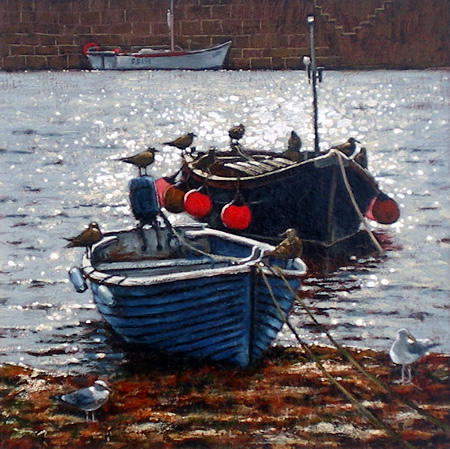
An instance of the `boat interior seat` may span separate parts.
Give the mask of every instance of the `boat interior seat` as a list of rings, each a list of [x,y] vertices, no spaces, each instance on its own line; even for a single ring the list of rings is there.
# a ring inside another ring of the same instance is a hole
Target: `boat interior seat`
[[[288,167],[294,164],[295,162],[282,158],[269,158],[262,160],[252,160],[244,161],[228,162],[224,164],[225,167],[241,172],[249,176],[260,175],[271,172],[275,167],[275,169]]]

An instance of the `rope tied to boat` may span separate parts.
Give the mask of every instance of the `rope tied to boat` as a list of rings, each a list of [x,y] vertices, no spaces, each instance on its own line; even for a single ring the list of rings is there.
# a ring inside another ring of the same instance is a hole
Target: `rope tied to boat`
[[[349,182],[345,169],[343,161],[343,157],[342,153],[338,150],[330,150],[330,153],[334,154],[337,156],[342,177],[345,186],[348,193],[353,206],[365,231],[367,232],[375,247],[380,254],[384,254],[384,251],[377,239],[375,237],[371,229],[370,229],[364,216],[361,212],[358,205]]]
[[[296,301],[303,309],[316,326],[321,333],[325,334],[332,344],[345,359],[369,380],[379,387],[382,392],[391,396],[408,407],[416,411],[426,419],[444,431],[449,432],[450,426],[443,423],[436,418],[425,411],[413,402],[404,398],[391,389],[388,385],[366,370],[354,358],[341,344],[334,339],[331,335],[317,320],[306,304],[292,288],[280,269],[276,266],[270,266],[269,269],[275,274],[281,278],[285,285]],[[296,338],[302,346],[306,344],[300,340],[296,331],[288,321],[287,317],[283,315],[282,317],[285,322],[292,331]],[[276,298],[272,295],[272,300],[277,304]],[[277,307],[278,312],[282,314],[282,310]]]
[[[258,271],[260,272],[267,289],[282,320],[286,324],[297,340],[304,349],[310,358],[318,367],[329,381],[352,403],[359,412],[378,428],[382,430],[394,440],[402,444],[409,449],[414,449],[415,447],[408,442],[403,440],[396,432],[385,424],[358,401],[356,397],[342,385],[330,374],[316,355],[312,351],[308,345],[301,339],[297,332],[281,309],[265,274],[261,266],[257,265]],[[275,274],[277,272],[271,271]]]

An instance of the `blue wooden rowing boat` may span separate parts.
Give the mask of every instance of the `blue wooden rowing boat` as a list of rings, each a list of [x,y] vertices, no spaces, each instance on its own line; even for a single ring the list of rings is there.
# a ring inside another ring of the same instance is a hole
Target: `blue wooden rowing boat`
[[[245,368],[260,359],[281,328],[284,322],[280,310],[285,317],[293,306],[294,299],[289,289],[297,290],[307,267],[298,257],[288,265],[285,261],[269,258],[270,266],[261,262],[261,256],[266,252],[273,250],[273,246],[198,224],[172,226],[162,225],[143,226],[130,230],[107,233],[102,241],[93,247],[91,257],[85,254],[80,269],[72,269],[71,277],[79,279],[77,291],[85,291],[85,280],[91,287],[98,310],[116,334],[129,343],[196,358],[230,362]],[[275,264],[279,266],[282,278],[272,268]]]

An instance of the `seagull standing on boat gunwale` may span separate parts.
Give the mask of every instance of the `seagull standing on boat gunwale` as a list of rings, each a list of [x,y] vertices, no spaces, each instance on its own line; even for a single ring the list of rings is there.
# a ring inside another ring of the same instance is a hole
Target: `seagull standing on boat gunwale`
[[[263,257],[272,257],[281,259],[286,261],[286,263],[302,256],[303,252],[303,244],[301,240],[297,235],[296,229],[290,228],[280,235],[287,237],[279,243],[272,251],[265,253]]]
[[[199,170],[206,171],[204,172],[209,171],[209,168],[216,163],[217,159],[216,152],[216,148],[212,147],[207,151],[209,152],[200,157],[192,163],[192,167]]]
[[[192,145],[194,137],[197,137],[194,133],[190,132],[187,134],[179,137],[172,141],[165,142],[162,144],[170,146],[175,147],[183,151],[184,151],[189,147]]]
[[[236,143],[244,136],[245,130],[245,126],[242,124],[238,124],[240,125],[235,126],[230,129],[228,133],[232,143]]]
[[[291,131],[291,134],[288,140],[288,148],[281,155],[281,157],[291,160],[295,162],[299,161],[300,159],[300,149],[302,145],[302,143],[301,138],[294,132],[296,131]]]
[[[331,149],[339,150],[341,152],[348,157],[349,157],[355,152],[356,148],[356,143],[361,143],[361,142],[352,137],[348,139],[348,141],[342,144],[335,146],[331,147]]]
[[[149,147],[145,150],[135,155],[127,157],[120,158],[119,160],[136,166],[139,170],[139,176],[147,175],[147,167],[153,163],[155,159],[155,153],[159,151],[152,147]],[[142,169],[145,171],[142,173]]]
[[[96,380],[93,386],[75,391],[70,393],[54,397],[61,402],[75,407],[86,412],[86,421],[89,421],[89,412],[92,412],[92,421],[94,421],[94,411],[98,410],[108,400],[111,390],[105,382],[101,380]]]
[[[76,236],[71,238],[64,238],[69,241],[65,248],[78,247],[85,247],[87,256],[89,257],[91,248],[94,244],[100,241],[104,237],[100,229],[98,224],[95,222],[91,222],[86,229]]]
[[[391,359],[394,363],[402,366],[401,377],[400,383],[410,383],[412,378],[411,373],[411,364],[418,360],[423,356],[427,354],[431,348],[439,345],[439,343],[433,343],[428,340],[417,340],[411,335],[407,329],[403,328],[397,331],[397,337],[390,349],[389,354]],[[405,372],[406,366],[408,369],[408,380],[405,379]]]

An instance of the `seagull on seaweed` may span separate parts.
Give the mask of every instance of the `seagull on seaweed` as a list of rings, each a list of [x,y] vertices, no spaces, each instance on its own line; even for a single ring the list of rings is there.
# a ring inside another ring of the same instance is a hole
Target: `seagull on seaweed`
[[[66,248],[77,247],[85,247],[87,256],[90,256],[91,249],[93,245],[101,240],[103,236],[98,224],[95,222],[91,222],[85,230],[75,237],[69,238],[64,238],[70,242],[66,246]]]
[[[294,132],[296,131],[291,131],[291,135],[289,139],[288,140],[288,148],[280,155],[284,158],[297,162],[300,160],[300,149],[302,145],[302,143],[301,138]]]
[[[283,233],[279,236],[285,236],[285,239],[280,242],[273,250],[269,252],[265,252],[263,257],[272,257],[280,259],[286,261],[286,266],[290,261],[292,265],[293,260],[302,256],[303,252],[303,244],[301,240],[297,235],[296,229],[290,228]]]
[[[209,168],[217,162],[216,150],[213,146],[207,151],[209,152],[200,157],[192,163],[192,167],[199,170],[205,171],[209,171]]]
[[[236,143],[244,136],[245,130],[245,126],[242,124],[238,124],[240,125],[235,126],[230,129],[228,133],[232,143]]]
[[[132,156],[120,158],[119,160],[136,166],[139,170],[139,176],[147,175],[147,167],[153,163],[155,159],[155,153],[159,151],[152,147],[148,147],[147,149],[139,153]],[[143,168],[143,173],[142,171]]]
[[[187,134],[179,137],[172,141],[165,142],[162,144],[170,146],[175,147],[183,151],[184,151],[189,147],[192,145],[194,137],[198,137],[193,133],[191,132]]]
[[[362,147],[356,156],[354,156],[354,161],[359,164],[362,168],[367,169],[368,167],[368,156],[366,147]]]
[[[335,146],[334,146],[330,149],[333,149],[338,150],[344,154],[348,157],[349,157],[355,152],[356,148],[356,143],[361,143],[361,142],[352,137],[348,139],[348,141],[342,144]]]
[[[108,400],[111,390],[105,382],[101,380],[96,380],[93,386],[75,391],[71,393],[61,395],[54,398],[65,404],[70,405],[84,411],[86,414],[86,421],[89,421],[89,412],[91,412],[92,420],[93,422],[95,420],[94,413],[97,410]]]
[[[403,328],[397,331],[397,337],[390,349],[389,354],[391,359],[394,363],[402,366],[401,378],[400,383],[410,383],[412,378],[411,373],[411,364],[415,362],[428,353],[431,348],[439,345],[439,343],[433,343],[428,340],[417,340],[411,335],[407,329]],[[408,379],[405,379],[405,370],[407,366],[408,372]]]

